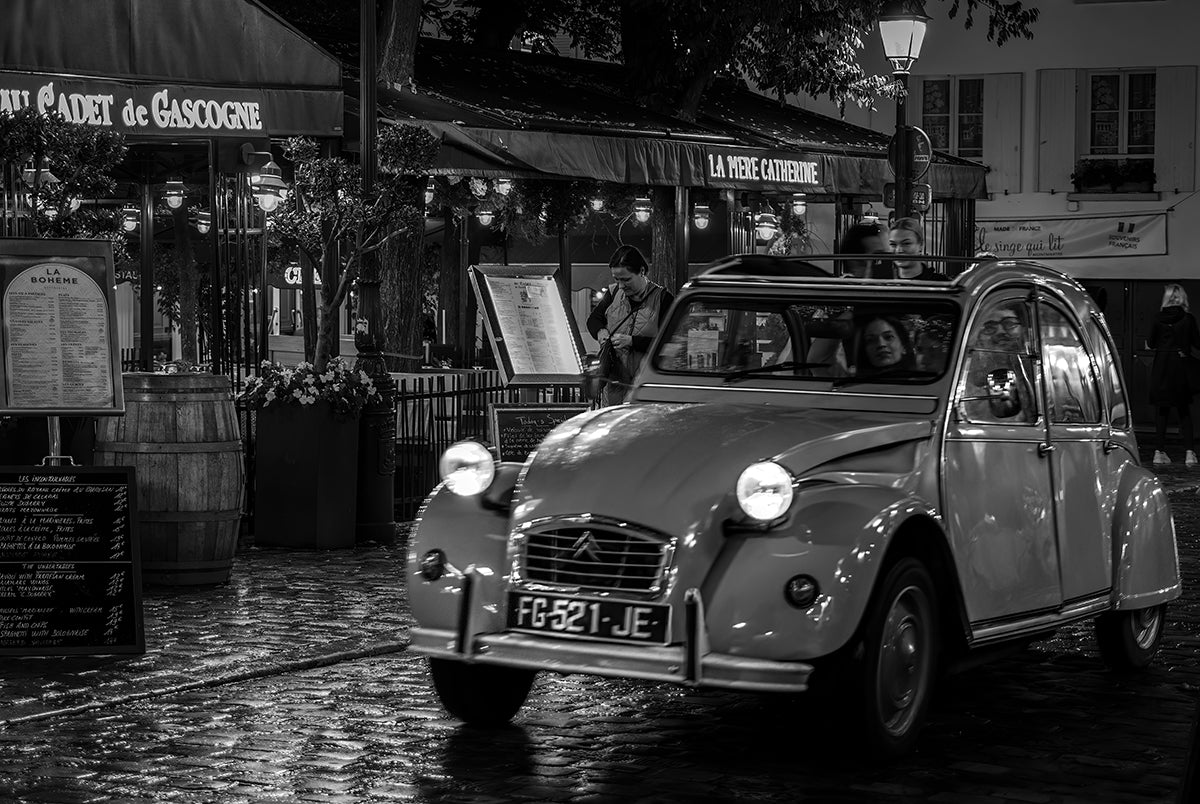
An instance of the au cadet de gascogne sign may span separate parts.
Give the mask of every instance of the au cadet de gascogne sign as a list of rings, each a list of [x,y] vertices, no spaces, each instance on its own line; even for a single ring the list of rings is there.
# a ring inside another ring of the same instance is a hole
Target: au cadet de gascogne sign
[[[127,133],[193,134],[239,136],[264,132],[262,92],[252,89],[220,88],[165,84],[135,84],[112,81],[0,72],[0,112],[11,112],[30,107],[41,113],[58,112],[70,122],[97,126]]]

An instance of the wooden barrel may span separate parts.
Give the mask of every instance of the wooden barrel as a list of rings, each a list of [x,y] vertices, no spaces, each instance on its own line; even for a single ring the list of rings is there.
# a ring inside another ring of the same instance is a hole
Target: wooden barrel
[[[96,464],[135,467],[143,584],[182,586],[227,583],[237,543],[244,490],[244,468],[238,422],[228,378],[205,373],[158,374],[152,373],[124,373],[125,416],[99,417],[94,454]]]

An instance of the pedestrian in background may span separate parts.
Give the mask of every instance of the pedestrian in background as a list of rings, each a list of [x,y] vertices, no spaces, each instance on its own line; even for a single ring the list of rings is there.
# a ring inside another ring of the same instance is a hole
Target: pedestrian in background
[[[1193,468],[1197,463],[1193,439],[1193,425],[1190,413],[1191,399],[1200,389],[1195,383],[1200,380],[1196,355],[1200,352],[1200,328],[1190,310],[1186,291],[1178,283],[1170,283],[1165,287],[1160,309],[1156,315],[1147,340],[1147,348],[1155,350],[1150,376],[1149,400],[1155,408],[1156,448],[1152,462],[1157,465],[1171,464],[1171,460],[1165,451],[1166,426],[1172,408],[1178,412],[1186,465]]]
[[[886,254],[887,250],[882,229],[877,223],[858,222],[850,226],[843,235],[837,250],[839,254],[863,255]],[[862,278],[892,278],[892,271],[889,264],[881,265],[879,260],[857,259],[847,259],[839,261],[841,275]]]
[[[937,271],[920,260],[906,259],[904,255],[915,255],[924,253],[924,234],[920,221],[910,217],[901,217],[892,222],[889,232],[888,243],[890,250],[898,256],[894,259],[896,277],[902,279],[948,281],[949,277],[944,273]]]
[[[586,325],[591,334],[601,345],[601,352],[611,340],[612,358],[607,371],[601,401],[602,406],[618,404],[624,401],[631,387],[632,380],[650,348],[651,342],[674,299],[674,295],[648,277],[649,266],[643,254],[634,246],[624,244],[614,251],[609,263],[613,281],[587,319]]]

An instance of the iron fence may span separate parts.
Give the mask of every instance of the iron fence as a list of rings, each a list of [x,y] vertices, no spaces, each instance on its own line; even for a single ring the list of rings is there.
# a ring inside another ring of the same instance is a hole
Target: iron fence
[[[396,521],[412,521],[425,498],[438,482],[437,462],[443,451],[456,441],[470,438],[491,444],[489,407],[496,404],[581,403],[579,384],[557,384],[529,387],[504,386],[498,371],[486,371],[396,376],[396,425],[394,491],[394,513]],[[256,413],[239,403],[238,412],[243,442],[246,484],[243,522],[253,522],[256,425]]]

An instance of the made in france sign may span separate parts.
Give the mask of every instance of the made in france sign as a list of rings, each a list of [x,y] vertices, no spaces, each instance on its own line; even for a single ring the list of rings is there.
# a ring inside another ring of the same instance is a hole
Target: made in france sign
[[[1163,255],[1167,253],[1167,216],[1163,213],[1107,216],[1029,219],[976,219],[976,252],[989,252],[1003,258],[1028,258],[1032,259]]]
[[[821,162],[817,157],[799,153],[743,149],[706,147],[705,170],[707,183],[711,186],[745,188],[765,187],[805,190],[820,189],[823,185]]]

